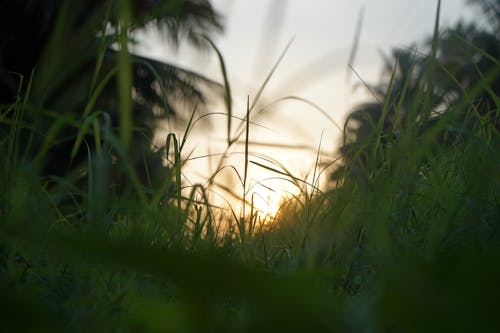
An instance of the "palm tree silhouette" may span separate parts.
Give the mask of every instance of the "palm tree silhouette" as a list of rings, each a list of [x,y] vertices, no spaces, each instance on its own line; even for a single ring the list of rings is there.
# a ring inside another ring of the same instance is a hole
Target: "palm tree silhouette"
[[[500,113],[498,109],[498,96],[500,92],[499,65],[500,51],[499,29],[500,25],[500,1],[473,0],[468,2],[480,6],[489,24],[485,27],[480,27],[473,23],[460,22],[438,35],[438,47],[435,54],[424,55],[415,49],[394,49],[390,58],[386,58],[382,78],[377,85],[367,86],[374,97],[374,101],[358,105],[348,115],[344,125],[343,141],[339,150],[343,157],[343,164],[332,175],[333,180],[339,180],[347,171],[356,179],[366,181],[370,170],[379,167],[384,163],[382,154],[376,154],[375,150],[383,150],[386,145],[396,142],[402,133],[411,130],[421,134],[432,128],[447,111],[458,105],[464,98],[473,98],[474,112],[487,117],[496,128],[500,130]],[[465,107],[455,121],[456,126],[470,126]],[[438,138],[443,145],[453,136],[449,134],[454,126],[449,125]],[[428,44],[430,49],[434,40],[430,38]],[[473,96],[468,96],[468,91],[475,91]]]
[[[28,106],[24,111],[24,120],[30,124],[31,131],[35,137],[24,141],[25,156],[35,157],[48,133],[56,120],[67,117],[68,121],[58,131],[53,145],[44,158],[41,168],[44,175],[63,175],[79,161],[86,161],[87,151],[82,147],[77,155],[70,159],[70,153],[74,144],[77,130],[89,113],[102,110],[109,114],[113,129],[120,125],[119,96],[117,88],[120,67],[120,38],[126,36],[121,48],[134,43],[133,32],[141,28],[153,26],[165,34],[174,49],[183,39],[197,47],[202,49],[204,41],[200,33],[208,34],[222,31],[221,19],[208,0],[155,1],[151,0],[116,1],[107,0],[65,1],[61,0],[19,1],[1,0],[0,5],[0,105],[3,119],[13,118],[13,104],[20,92],[26,96]],[[160,119],[182,116],[182,107],[186,104],[192,106],[205,103],[207,89],[219,91],[221,85],[194,72],[169,64],[130,54],[132,110],[133,137],[130,157],[137,168],[149,160],[151,168],[162,168],[161,158],[151,153],[151,140],[153,132]],[[0,125],[2,137],[10,132],[9,121],[4,121]],[[129,10],[126,35],[118,35]],[[96,99],[91,110],[86,110],[93,95]]]

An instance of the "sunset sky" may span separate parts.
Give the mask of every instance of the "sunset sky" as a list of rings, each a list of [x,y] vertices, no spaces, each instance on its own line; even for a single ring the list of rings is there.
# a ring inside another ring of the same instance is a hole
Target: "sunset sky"
[[[437,0],[342,0],[214,0],[213,4],[225,18],[225,32],[215,37],[214,41],[224,57],[233,94],[235,114],[244,115],[248,95],[251,102],[259,88],[288,42],[293,40],[281,63],[269,82],[260,100],[262,107],[286,96],[295,96],[306,99],[322,109],[341,127],[346,114],[355,104],[369,97],[360,85],[360,80],[348,69],[347,65],[360,12],[364,12],[359,42],[353,67],[363,80],[370,83],[376,82],[382,68],[382,54],[389,55],[392,48],[415,46],[425,52],[424,40],[433,33]],[[302,178],[313,172],[318,148],[321,142],[322,163],[333,160],[340,135],[339,130],[322,114],[306,104],[295,101],[285,101],[266,111],[255,121],[264,127],[250,126],[250,140],[272,144],[277,147],[251,146],[252,154],[268,156],[282,164],[294,175]],[[139,51],[146,56],[175,63],[183,67],[197,71],[222,83],[221,71],[214,51],[196,52],[184,45],[175,56],[160,36],[151,32],[143,36]],[[193,133],[189,141],[194,149],[192,157],[223,152],[226,129],[226,119],[216,115],[211,121],[211,130],[202,129]],[[440,29],[454,24],[461,18],[472,19],[475,12],[465,5],[465,0],[442,0]],[[253,165],[248,173],[254,184],[261,181],[278,192],[295,190],[287,182],[273,178],[278,175]],[[199,159],[185,167],[185,173],[190,182],[200,181],[213,172],[217,162],[215,157],[210,163],[205,159]],[[235,189],[241,186],[232,171],[220,174],[220,180]],[[263,198],[280,197],[256,184],[255,191]],[[234,160],[224,163],[233,165],[242,173],[241,155],[235,155]],[[256,162],[277,167],[258,157],[251,157]],[[243,145],[237,145],[230,150],[237,153],[243,151]],[[221,105],[210,112],[225,112]],[[279,148],[283,144],[290,148]]]

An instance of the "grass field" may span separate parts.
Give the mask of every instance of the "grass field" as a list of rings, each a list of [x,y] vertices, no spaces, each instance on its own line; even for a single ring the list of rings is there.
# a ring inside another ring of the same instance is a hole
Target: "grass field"
[[[246,194],[239,196],[245,207],[244,213],[213,207],[207,194],[213,185],[185,188],[182,179],[184,145],[197,116],[194,112],[181,137],[171,133],[159,153],[168,163],[160,182],[147,183],[131,163],[133,137],[130,60],[128,52],[121,50],[116,68],[121,124],[115,129],[106,110],[95,110],[90,97],[83,117],[58,116],[36,104],[28,83],[16,102],[0,107],[0,330],[7,332],[419,332],[489,332],[499,330],[498,311],[500,304],[500,161],[499,100],[493,85],[500,72],[499,60],[478,49],[489,61],[492,69],[471,86],[461,87],[463,94],[440,113],[432,112],[433,76],[426,74],[427,83],[410,91],[407,84],[394,96],[396,69],[381,103],[381,115],[361,140],[359,136],[340,156],[331,187],[318,189],[316,181],[326,171],[318,164],[309,184],[293,178],[278,165],[266,168],[295,183],[299,194],[282,203],[277,215],[267,224],[255,210]],[[83,163],[64,175],[42,173],[44,164],[57,145],[62,131],[69,133],[71,145],[69,160],[83,151]],[[247,193],[248,133],[254,109],[250,102],[236,138],[228,120],[228,148],[238,139],[245,140],[243,169],[238,171],[243,193]],[[212,45],[219,57],[224,80],[227,117],[232,120],[230,87],[222,54]],[[486,93],[494,103],[484,113],[479,100]],[[408,115],[403,122],[386,127],[386,118]],[[97,87],[89,95],[100,93]]]

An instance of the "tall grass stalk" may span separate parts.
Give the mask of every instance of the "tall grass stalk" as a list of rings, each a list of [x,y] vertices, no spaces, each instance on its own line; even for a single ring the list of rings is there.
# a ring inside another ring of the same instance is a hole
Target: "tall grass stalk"
[[[87,103],[81,106],[82,115],[56,118],[51,110],[43,109],[43,89],[33,92],[30,82],[14,103],[0,107],[0,126],[0,198],[0,324],[3,331],[40,331],[205,332],[209,331],[272,332],[391,332],[495,331],[498,327],[500,236],[500,132],[493,119],[500,119],[499,100],[494,85],[500,73],[499,61],[484,51],[479,52],[494,65],[490,73],[476,69],[480,80],[472,87],[459,86],[463,95],[440,114],[426,108],[433,96],[433,73],[424,75],[426,84],[411,90],[410,74],[395,99],[397,61],[382,103],[380,116],[354,148],[323,164],[321,137],[313,170],[307,177],[299,177],[276,159],[252,153],[251,126],[256,126],[255,117],[271,107],[257,108],[259,98],[287,49],[283,52],[253,99],[247,98],[245,117],[234,116],[228,73],[220,50],[209,40],[218,57],[225,85],[226,149],[218,156],[220,162],[204,184],[189,185],[182,168],[193,156],[185,150],[193,129],[200,119],[218,114],[197,116],[194,108],[181,137],[169,132],[160,153],[165,157],[164,177],[157,185],[149,174],[144,182],[130,160],[132,143],[131,56],[127,50],[131,10],[131,1],[116,2],[117,15],[121,18],[117,36],[120,47],[118,64],[99,81],[91,80]],[[273,174],[270,178],[291,183],[299,191],[282,202],[277,215],[267,220],[256,212],[249,165],[259,167]],[[75,162],[83,146],[85,161],[63,175],[43,174],[43,165],[59,143],[57,134],[67,130],[72,138],[67,158]],[[96,101],[111,78],[117,79],[120,125],[114,129],[108,110],[95,110]],[[212,195],[225,191],[223,197],[234,195],[242,205],[240,213],[234,206],[225,211],[212,202]],[[238,188],[226,188],[216,179],[224,169],[238,176]],[[49,61],[50,66],[34,73],[33,84],[50,80],[55,65]],[[333,187],[322,188],[319,180],[331,171],[331,165],[337,172]],[[244,159],[243,171],[225,162],[232,154]],[[436,58],[440,5],[438,1],[432,57]],[[494,103],[482,113],[478,99],[486,92]],[[232,151],[238,141],[243,142],[245,151]],[[56,24],[56,42],[64,31]],[[305,100],[288,96],[280,100]],[[343,131],[348,142],[347,123]],[[98,60],[94,73],[101,70]],[[64,23],[72,17],[60,17]]]

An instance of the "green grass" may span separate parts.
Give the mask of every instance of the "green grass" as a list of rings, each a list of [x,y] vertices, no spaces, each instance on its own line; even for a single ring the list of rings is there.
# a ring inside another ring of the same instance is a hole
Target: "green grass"
[[[438,118],[432,128],[416,121],[398,129],[400,136],[389,136],[382,125],[392,106],[396,114],[402,113],[404,94],[396,102],[387,97],[373,131],[351,153],[354,158],[339,156],[344,163],[331,187],[318,190],[319,178],[332,171],[317,164],[309,181],[298,179],[277,162],[272,167],[253,161],[249,151],[249,134],[258,99],[247,101],[247,112],[234,131],[231,92],[222,53],[210,42],[218,55],[223,76],[227,117],[227,151],[206,186],[183,187],[182,170],[187,157],[184,147],[197,116],[194,110],[181,138],[170,133],[160,153],[169,163],[160,184],[144,183],[130,161],[132,142],[130,54],[122,50],[116,69],[121,126],[113,130],[107,110],[95,110],[93,105],[100,91],[99,82],[93,82],[83,118],[68,115],[53,122],[50,112],[33,103],[29,84],[15,103],[1,107],[0,170],[0,323],[1,331],[124,332],[441,332],[446,331],[485,332],[499,329],[497,313],[500,303],[500,132],[491,119],[499,119],[498,103],[486,114],[478,113],[476,97],[485,91],[499,101],[490,82],[498,77],[498,60],[494,58],[494,73],[481,73],[483,80],[465,90],[464,97]],[[295,184],[299,194],[284,201],[273,222],[265,224],[255,211],[248,191],[247,170],[249,163],[254,163]],[[241,181],[241,191],[233,190],[245,207],[241,216],[234,210],[224,211],[210,203],[210,192],[223,190],[214,183],[233,144],[245,135],[244,170],[233,169]],[[41,171],[47,154],[58,145],[59,132],[68,130],[74,143],[68,159],[83,149],[87,156],[84,164],[62,176],[45,176]],[[413,92],[418,96],[407,109],[418,110],[431,97],[428,88]],[[33,137],[38,137],[41,124],[49,122],[40,150],[33,153]],[[259,96],[274,71],[275,66],[260,88]],[[126,43],[127,34],[122,31],[118,42]],[[368,163],[356,163],[368,153]],[[443,144],[442,133],[450,135]]]

